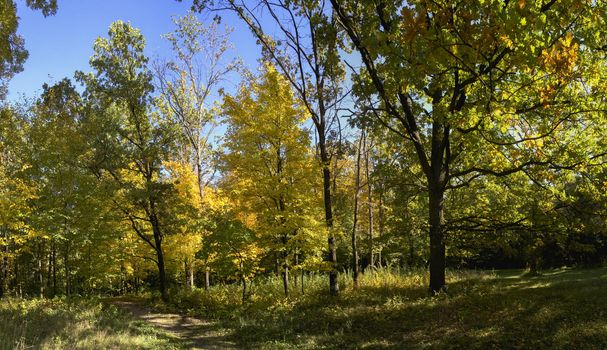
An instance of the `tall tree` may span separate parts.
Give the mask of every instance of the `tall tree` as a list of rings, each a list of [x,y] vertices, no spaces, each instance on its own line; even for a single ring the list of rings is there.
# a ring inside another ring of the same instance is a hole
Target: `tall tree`
[[[145,39],[139,31],[126,22],[118,21],[109,26],[109,38],[100,37],[96,40],[90,64],[95,70],[95,74],[78,73],[79,78],[86,84],[87,110],[87,122],[92,124],[90,129],[94,134],[90,134],[90,148],[96,151],[92,167],[99,177],[110,178],[118,194],[115,204],[136,234],[153,249],[155,257],[151,258],[156,264],[159,275],[159,288],[163,301],[168,299],[164,252],[162,244],[167,232],[170,197],[174,195],[172,185],[163,179],[163,162],[170,159],[169,155],[173,148],[175,136],[171,125],[158,116],[152,105],[152,74],[148,66],[148,60],[144,53]]]
[[[324,6],[325,2],[293,1],[268,1],[264,0],[252,2],[229,0],[193,0],[193,7],[199,11],[207,7],[227,8],[235,12],[245,23],[262,46],[264,59],[273,62],[291,85],[310,117],[315,127],[317,139],[318,157],[321,165],[325,218],[328,236],[328,260],[332,266],[329,274],[330,292],[335,295],[339,293],[339,287],[337,279],[337,255],[335,239],[332,188],[331,162],[335,160],[339,129],[337,110],[344,97],[341,84],[344,78],[344,69],[339,59],[337,33],[333,17],[326,14],[331,10]],[[259,10],[264,11],[269,17],[265,18]]]
[[[556,1],[472,1],[462,2],[440,1],[373,1],[367,2],[331,0],[333,10],[352,46],[360,56],[362,68],[355,78],[359,95],[371,103],[376,122],[403,138],[415,151],[417,162],[424,174],[428,196],[428,214],[430,246],[430,292],[439,292],[445,286],[445,196],[449,189],[468,185],[472,180],[489,175],[505,175],[535,166],[570,167],[581,162],[575,156],[585,156],[573,148],[551,147],[541,140],[555,140],[566,135],[558,132],[569,127],[570,135],[582,121],[591,128],[579,133],[592,145],[599,126],[592,121],[604,108],[598,95],[605,89],[600,79],[605,76],[600,50],[604,45],[606,36],[604,22],[606,7],[604,2]],[[588,158],[597,159],[601,152],[593,152]]]
[[[280,263],[285,295],[289,295],[289,273],[292,259],[296,253],[299,243],[307,240],[306,236],[315,234],[319,231],[314,216],[317,214],[313,189],[316,186],[314,172],[318,170],[309,146],[310,140],[308,133],[302,128],[306,115],[295,99],[287,81],[269,64],[264,67],[261,78],[250,81],[248,85],[243,86],[236,97],[226,97],[224,107],[228,125],[225,145],[228,151],[225,157],[226,182],[230,191],[242,205],[241,210],[246,213],[255,214],[257,219],[251,228],[260,233],[270,252],[277,254]]]
[[[191,164],[197,178],[199,208],[203,211],[205,189],[211,181],[216,169],[212,139],[216,127],[218,123],[217,116],[219,112],[212,99],[217,96],[217,92],[226,76],[238,67],[239,61],[227,57],[231,46],[229,39],[230,30],[222,30],[218,21],[211,22],[208,26],[200,22],[191,11],[185,16],[172,19],[176,27],[174,31],[164,36],[171,45],[174,56],[171,60],[156,62],[155,69],[157,86],[160,93],[157,100],[161,111],[169,120],[178,125],[181,132],[180,142],[181,160]],[[194,271],[192,262],[186,261],[189,285],[192,288]],[[205,283],[208,283],[210,270],[205,266]]]

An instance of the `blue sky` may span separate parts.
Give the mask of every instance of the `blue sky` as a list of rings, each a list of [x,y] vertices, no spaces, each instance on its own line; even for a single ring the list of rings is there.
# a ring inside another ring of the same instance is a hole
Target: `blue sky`
[[[17,1],[20,20],[18,33],[24,37],[26,47],[30,55],[24,66],[24,70],[12,79],[9,86],[9,100],[19,99],[23,95],[34,98],[41,90],[42,83],[59,81],[64,77],[72,77],[76,70],[89,71],[88,61],[92,53],[93,41],[100,36],[106,36],[110,24],[116,20],[130,21],[132,25],[140,29],[145,37],[147,45],[146,52],[149,57],[170,57],[169,47],[161,35],[169,32],[174,28],[171,17],[185,14],[189,9],[191,1],[178,2],[174,0],[60,0],[57,14],[46,18],[38,11],[33,11],[24,6],[25,1]],[[223,23],[235,28],[231,38],[237,53],[251,69],[257,66],[256,60],[260,55],[260,50],[252,36],[233,14],[222,13]]]

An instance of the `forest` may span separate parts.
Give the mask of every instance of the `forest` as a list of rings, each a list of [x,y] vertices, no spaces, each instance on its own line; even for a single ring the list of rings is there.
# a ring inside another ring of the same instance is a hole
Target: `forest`
[[[185,348],[334,349],[535,348],[607,348],[607,122],[607,2],[600,0],[400,0],[179,0],[190,10],[172,18],[174,28],[161,37],[171,50],[162,56],[148,56],[144,34],[127,19],[116,19],[90,46],[89,68],[45,83],[31,99],[9,98],[9,82],[25,68],[28,39],[19,34],[18,2],[50,19],[62,10],[62,0],[0,0],[0,349],[180,349]],[[253,67],[241,59],[233,28],[250,32],[261,55]],[[167,325],[170,314],[184,317],[186,325]],[[147,320],[152,313],[168,318]]]

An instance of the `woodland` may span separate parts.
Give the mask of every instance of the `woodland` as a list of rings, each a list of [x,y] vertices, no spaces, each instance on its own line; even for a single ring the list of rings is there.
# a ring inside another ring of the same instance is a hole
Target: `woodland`
[[[163,36],[172,49],[169,57],[146,57],[144,35],[127,21],[117,20],[93,42],[89,69],[42,86],[40,96],[19,102],[7,98],[9,80],[21,71],[28,56],[27,41],[18,32],[17,0],[0,0],[0,349],[192,348],[182,339],[139,321],[114,304],[116,300],[131,300],[159,311],[193,315],[212,322],[234,348],[292,349],[523,348],[607,348],[607,267],[607,14],[607,2],[596,0],[349,1],[345,0],[190,0],[191,11],[173,18],[174,30]],[[231,42],[232,26],[221,17],[229,12],[255,36],[261,56],[256,67],[247,67],[238,56],[238,43]],[[25,5],[50,17],[62,9],[57,0],[24,0]]]

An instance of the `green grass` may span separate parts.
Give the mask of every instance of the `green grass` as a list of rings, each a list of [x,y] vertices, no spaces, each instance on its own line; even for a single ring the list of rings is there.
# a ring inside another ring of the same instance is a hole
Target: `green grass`
[[[44,300],[37,299],[29,300],[5,299],[0,301],[0,349],[144,349],[181,349],[180,344],[174,336],[164,333],[141,321],[136,321],[112,305],[104,305],[98,300],[73,299],[68,302],[62,299]]]
[[[342,276],[343,293],[337,298],[326,295],[325,277],[317,276],[307,283],[308,292],[304,295],[298,292],[288,299],[281,297],[281,286],[276,278],[254,286],[253,301],[245,306],[240,304],[238,291],[229,287],[218,287],[205,296],[203,291],[195,291],[177,298],[181,307],[200,314],[217,316],[226,328],[232,330],[230,338],[244,348],[277,349],[556,349],[607,349],[607,268],[587,270],[581,269],[563,269],[544,271],[541,276],[527,277],[522,270],[491,272],[449,272],[448,277],[448,293],[433,297],[426,296],[427,280],[425,270],[402,273],[383,271],[367,273],[361,278],[359,290],[353,290],[346,277]]]
[[[448,293],[433,297],[427,297],[427,273],[423,271],[369,271],[361,277],[359,290],[352,290],[348,275],[340,275],[342,294],[337,298],[326,295],[327,283],[325,276],[314,276],[306,280],[306,294],[294,289],[291,297],[284,299],[279,278],[259,280],[252,287],[251,301],[241,304],[239,286],[215,286],[209,294],[202,290],[174,293],[173,307],[219,321],[218,327],[225,329],[230,340],[247,349],[602,349],[607,347],[607,268],[594,269],[561,269],[545,271],[539,276],[528,276],[521,270],[487,272],[453,271],[448,272]],[[180,346],[177,339],[142,322],[134,320],[112,306],[104,306],[97,300],[56,300],[0,300],[0,349],[174,349]]]

